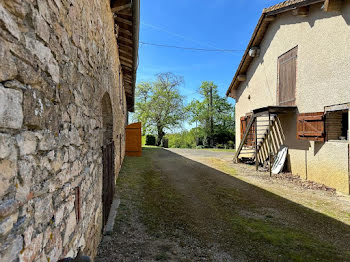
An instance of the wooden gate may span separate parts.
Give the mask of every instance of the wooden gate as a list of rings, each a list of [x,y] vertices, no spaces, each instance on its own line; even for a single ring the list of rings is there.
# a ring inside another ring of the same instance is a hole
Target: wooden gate
[[[126,128],[126,155],[129,156],[142,156],[142,149],[141,128],[141,124],[142,123],[139,122],[128,125]]]
[[[105,226],[107,222],[110,210],[114,195],[115,189],[114,156],[114,142],[112,141],[102,147],[103,174],[103,184],[102,193],[103,215],[103,226]]]

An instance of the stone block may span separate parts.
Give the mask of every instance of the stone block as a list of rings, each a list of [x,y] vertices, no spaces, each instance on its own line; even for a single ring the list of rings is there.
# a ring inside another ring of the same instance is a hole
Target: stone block
[[[0,133],[0,159],[8,158],[6,157],[10,156],[10,154],[14,153],[15,149],[14,145],[15,141],[10,135],[6,134]]]
[[[50,35],[50,27],[40,14],[39,12],[35,11],[34,14],[34,23],[36,34],[47,43],[49,43]]]
[[[12,262],[17,261],[18,261],[18,255],[23,248],[23,240],[22,236],[18,235],[11,243],[7,249],[0,255],[0,261]]]
[[[34,217],[35,221],[35,225],[47,223],[49,222],[53,215],[53,211],[52,196],[50,195],[48,195],[40,199],[37,200],[36,199],[34,211],[35,209]]]
[[[66,228],[64,236],[63,245],[64,246],[68,243],[71,235],[74,231],[76,224],[76,216],[75,211],[74,211],[70,213],[66,224]]]
[[[5,87],[13,89],[22,90],[26,90],[27,88],[26,86],[17,80],[15,79],[16,80],[6,81],[4,84]]]
[[[7,235],[11,230],[16,222],[18,218],[18,212],[15,213],[7,217],[1,221],[0,222],[0,235],[3,236]]]
[[[57,227],[62,221],[64,214],[65,206],[61,206],[56,212],[55,215],[55,226]]]
[[[33,54],[37,56],[42,65],[42,69],[46,71],[51,75],[52,79],[55,83],[59,83],[60,77],[60,70],[58,64],[51,51],[51,50],[38,40],[28,37],[25,38],[26,42],[26,48]]]
[[[24,2],[21,0],[13,0],[11,1],[6,1],[5,4],[7,10],[16,16],[22,19],[24,19],[25,15],[29,13],[30,12],[30,8],[29,3],[25,2]]]
[[[49,239],[45,247],[45,249],[48,255],[47,255],[51,262],[52,261],[56,261],[58,260],[62,253],[62,240],[60,232],[58,229],[55,229],[51,234]]]
[[[0,207],[0,218],[9,216],[11,214],[15,212],[18,208],[20,204],[20,202],[16,200],[12,199],[11,199],[9,200],[8,200],[1,202]]]
[[[33,132],[27,131],[16,136],[17,143],[19,147],[21,156],[32,154],[36,152],[37,142],[37,138]]]
[[[18,40],[20,40],[21,33],[16,22],[13,19],[10,13],[9,14],[5,8],[4,8],[2,4],[0,4],[0,19],[4,25],[7,30]]]
[[[14,56],[9,52],[9,45],[7,42],[0,40],[0,56],[2,60],[0,64],[0,82],[13,79],[15,78],[18,72]]]
[[[23,120],[22,103],[23,97],[22,92],[12,89],[5,88],[0,83],[0,127],[4,128],[19,129],[22,127]]]
[[[17,165],[15,162],[8,160],[4,159],[6,160],[0,160],[0,197],[2,197],[8,190],[11,184],[11,179],[12,181],[15,177],[17,173]]]
[[[32,241],[32,237],[34,232],[34,229],[32,225],[25,229],[23,236],[24,236],[24,246],[25,248],[29,247]]]
[[[46,151],[54,149],[56,146],[56,141],[53,133],[51,132],[44,132],[40,138],[39,145],[38,149],[41,150]]]
[[[42,251],[43,233],[41,233],[38,235],[33,239],[28,247],[21,251],[21,253],[19,256],[19,261],[22,262],[30,262],[34,261],[34,259],[40,256],[40,252]]]
[[[44,102],[44,97],[43,93],[37,90],[30,88],[24,92],[23,103],[23,109],[25,113],[24,120],[24,125],[30,128],[35,129],[40,129],[44,128],[44,113],[46,109]]]

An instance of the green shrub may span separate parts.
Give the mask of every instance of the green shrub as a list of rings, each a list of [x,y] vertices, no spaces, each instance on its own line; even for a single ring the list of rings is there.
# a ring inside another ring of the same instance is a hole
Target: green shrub
[[[230,140],[226,143],[228,144],[228,148],[233,149],[234,147],[234,142],[231,140]]]
[[[156,145],[156,137],[153,135],[146,135],[146,145],[156,146],[154,145]]]
[[[169,145],[170,148],[195,148],[196,146],[196,138],[192,131],[183,131],[180,133],[169,134],[168,133],[167,138],[169,141],[168,145]]]

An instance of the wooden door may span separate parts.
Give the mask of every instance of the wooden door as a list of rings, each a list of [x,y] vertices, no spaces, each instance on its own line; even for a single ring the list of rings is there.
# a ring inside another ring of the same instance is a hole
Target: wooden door
[[[296,75],[297,55],[298,47],[295,47],[286,53],[282,55],[278,59],[278,77],[277,100],[277,104],[283,106],[291,106],[295,105],[296,95]]]
[[[103,222],[103,226],[105,226],[107,222],[110,210],[113,200],[115,189],[115,183],[114,160],[114,142],[112,141],[102,147],[103,174],[103,183],[102,194]]]

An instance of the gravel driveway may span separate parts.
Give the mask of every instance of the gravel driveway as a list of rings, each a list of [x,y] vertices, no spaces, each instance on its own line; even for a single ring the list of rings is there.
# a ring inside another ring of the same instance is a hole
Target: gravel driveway
[[[112,236],[105,237],[101,243],[96,261],[350,261],[350,201],[348,197],[321,190],[309,190],[282,179],[270,178],[264,173],[254,171],[253,167],[231,164],[233,152],[213,152],[208,150],[166,149],[146,148],[140,158],[126,158],[117,182],[117,189],[121,202]]]

